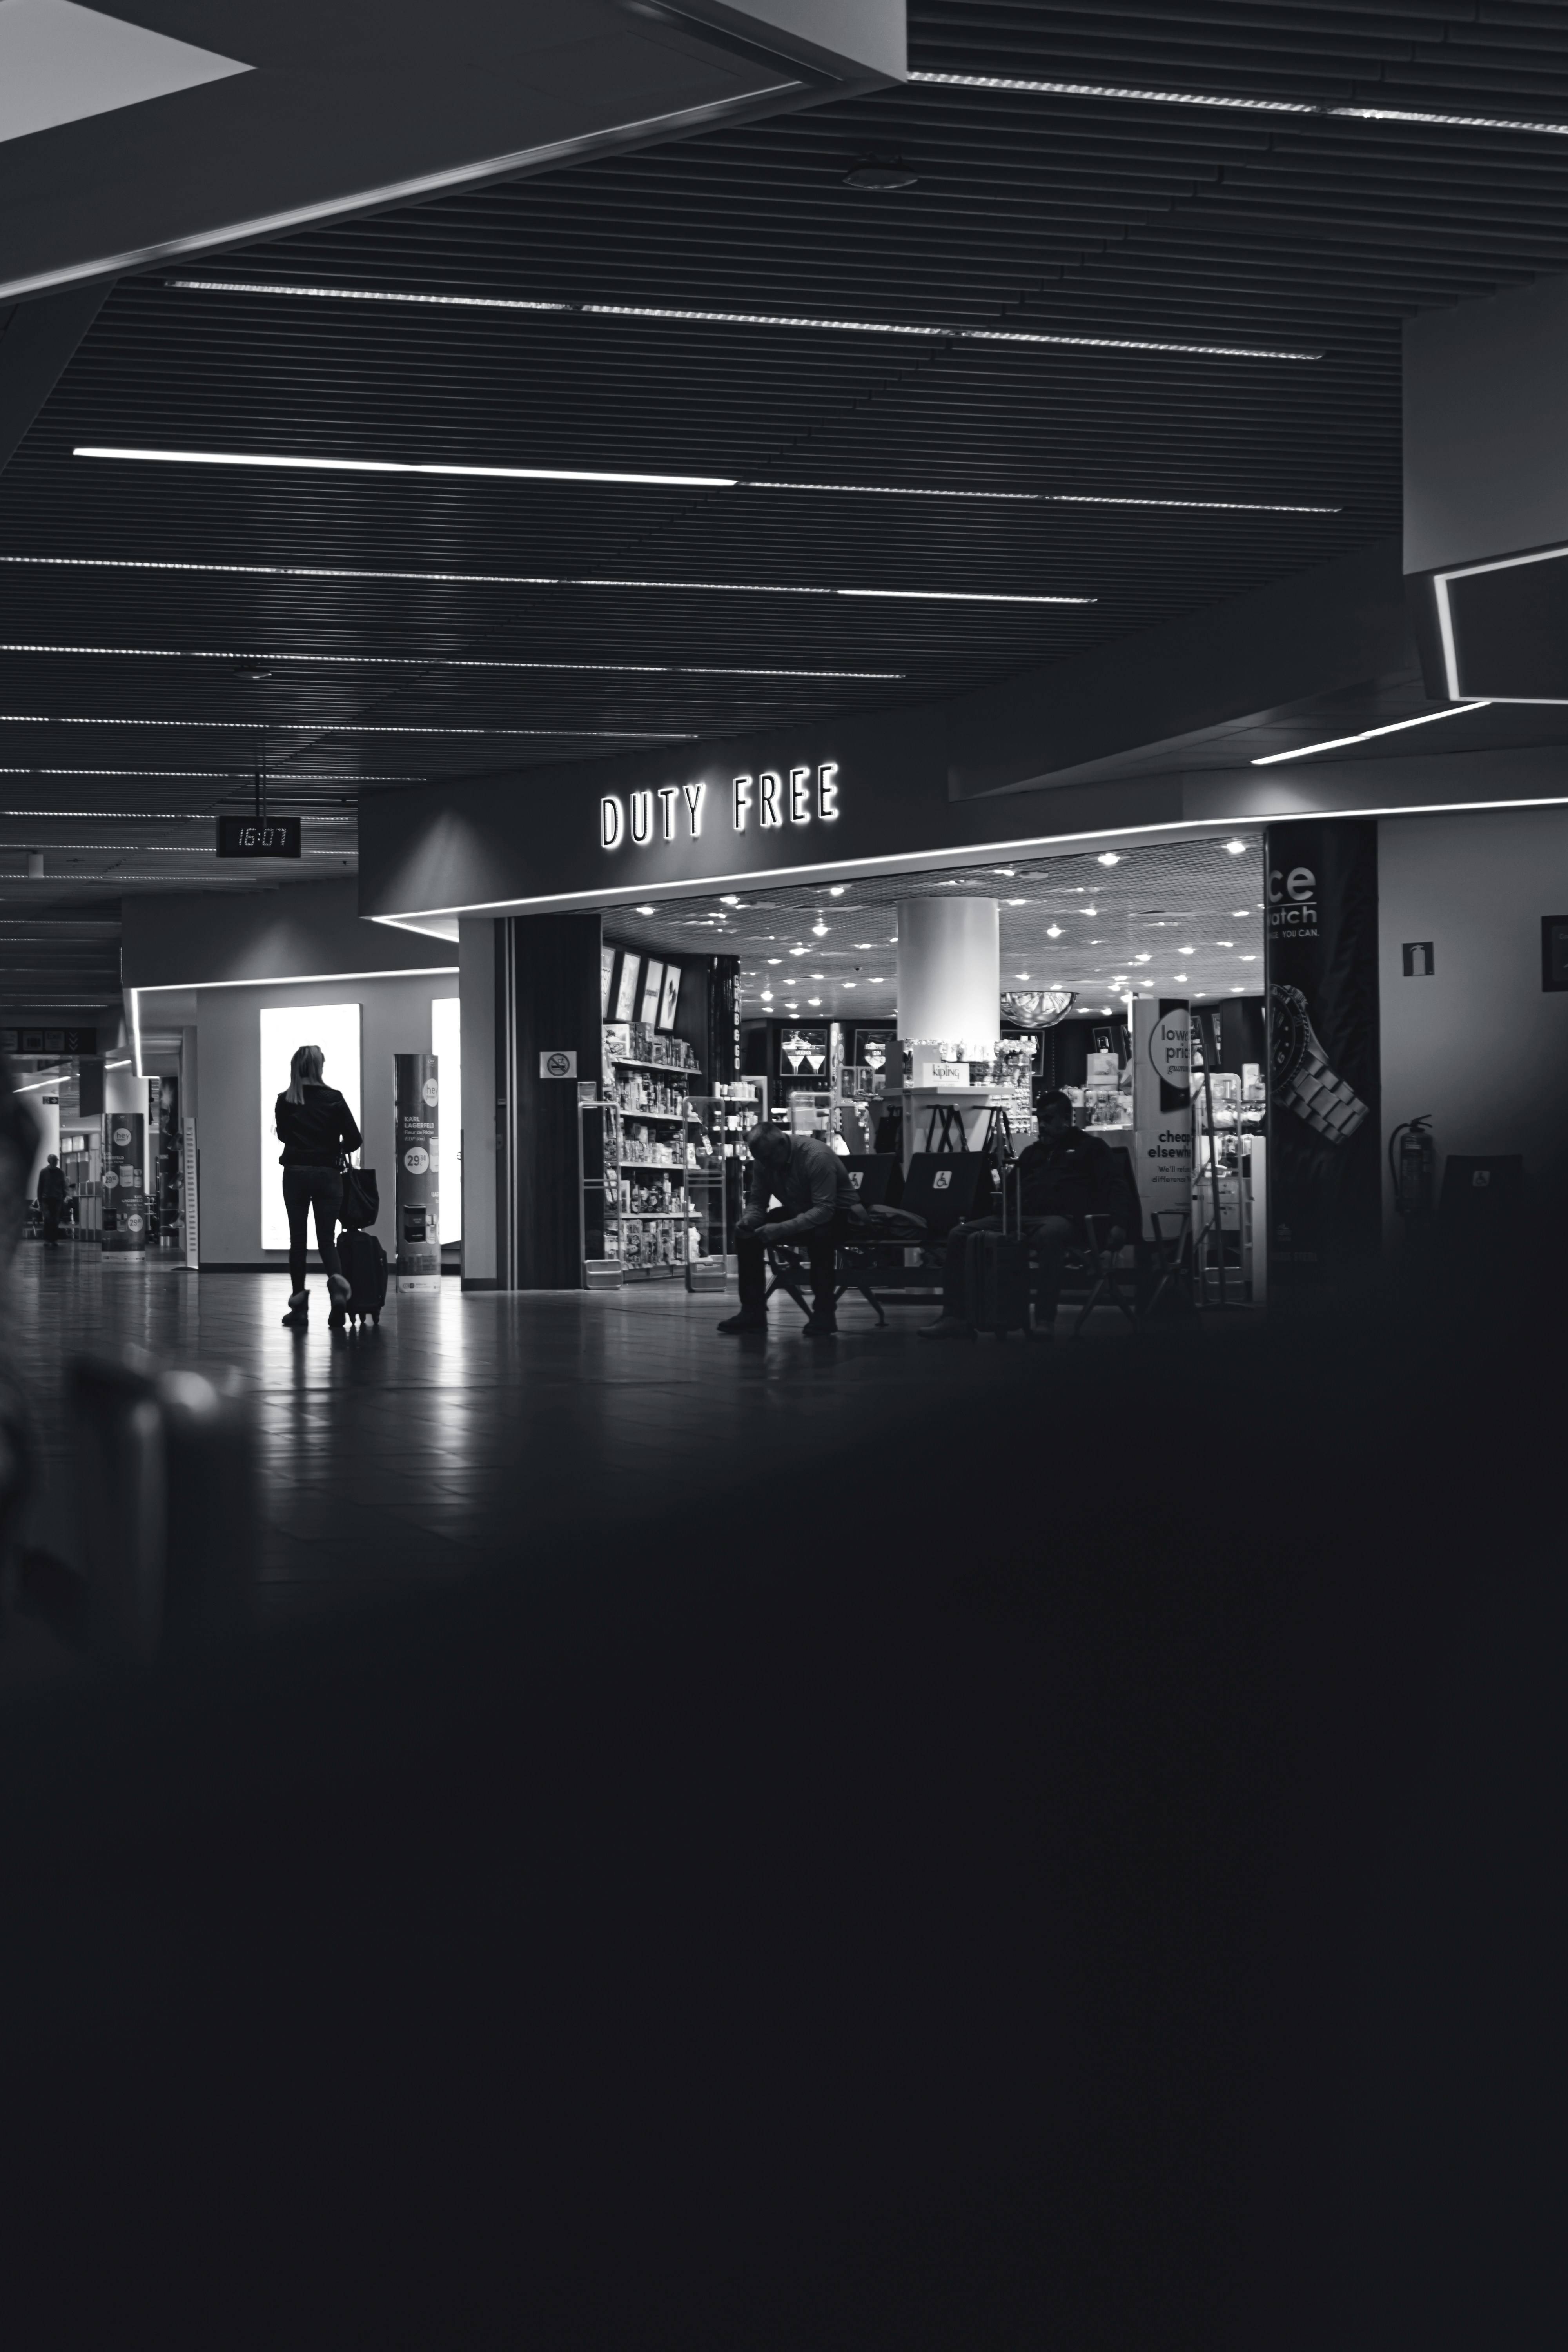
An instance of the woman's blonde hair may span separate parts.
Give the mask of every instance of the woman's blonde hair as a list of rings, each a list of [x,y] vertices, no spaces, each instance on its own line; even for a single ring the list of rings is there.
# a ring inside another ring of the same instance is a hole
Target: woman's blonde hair
[[[291,1059],[290,1082],[286,1091],[286,1098],[292,1104],[302,1104],[304,1085],[321,1083],[324,1057],[322,1049],[319,1045],[308,1045],[297,1049]]]

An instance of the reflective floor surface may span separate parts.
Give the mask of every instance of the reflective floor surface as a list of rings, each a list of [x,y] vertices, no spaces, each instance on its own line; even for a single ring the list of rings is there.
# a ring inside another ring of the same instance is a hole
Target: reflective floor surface
[[[755,1506],[798,1516],[802,1543],[872,1541],[872,1527],[913,1500],[897,1444],[900,1420],[935,1396],[1037,1394],[1043,1439],[1064,1386],[1123,1377],[1130,1354],[1162,1364],[1251,1323],[1246,1314],[1134,1339],[1118,1315],[1098,1313],[1079,1342],[1028,1347],[1019,1340],[931,1349],[915,1338],[931,1309],[894,1310],[882,1328],[860,1300],[845,1301],[836,1344],[805,1340],[797,1310],[775,1298],[767,1340],[721,1338],[713,1327],[736,1303],[660,1283],[607,1294],[463,1294],[449,1281],[437,1297],[390,1294],[381,1325],[330,1331],[320,1282],[312,1283],[313,1328],[300,1335],[281,1326],[288,1283],[280,1276],[190,1272],[155,1258],[138,1272],[107,1271],[88,1250],[23,1249],[13,1279],[13,1344],[37,1420],[43,1479],[24,1539],[71,1562],[77,1549],[64,1381],[73,1357],[134,1342],[169,1361],[236,1364],[254,1389],[260,1439],[264,1617],[278,1621],[337,1601],[503,1562],[544,1569],[561,1531],[602,1526],[618,1543],[647,1516],[689,1504],[694,1547],[733,1542],[736,1506],[716,1522],[708,1504],[743,1486]],[[824,1444],[863,1446],[868,1516],[864,1530],[827,1531],[812,1520],[812,1476]],[[928,1464],[917,1478],[1001,1501],[1007,1478],[958,1460]]]

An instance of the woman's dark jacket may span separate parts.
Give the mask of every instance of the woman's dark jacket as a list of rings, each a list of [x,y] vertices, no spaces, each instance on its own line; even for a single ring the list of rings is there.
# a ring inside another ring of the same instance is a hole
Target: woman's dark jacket
[[[342,1095],[332,1087],[306,1083],[300,1105],[290,1102],[286,1092],[279,1097],[276,1105],[276,1130],[284,1146],[280,1165],[338,1168],[341,1155],[359,1149],[363,1139]]]

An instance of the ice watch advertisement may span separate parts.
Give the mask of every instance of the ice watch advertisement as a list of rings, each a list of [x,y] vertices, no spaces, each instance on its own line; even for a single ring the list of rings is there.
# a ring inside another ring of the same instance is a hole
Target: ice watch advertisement
[[[1381,1234],[1377,929],[1377,829],[1374,820],[1307,820],[1269,827],[1266,847],[1266,937],[1270,1093],[1270,1276],[1288,1286],[1310,1288],[1331,1282],[1380,1248]]]

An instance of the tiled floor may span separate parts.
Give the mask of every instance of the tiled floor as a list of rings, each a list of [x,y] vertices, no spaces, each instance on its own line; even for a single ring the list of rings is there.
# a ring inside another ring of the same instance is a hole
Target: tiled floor
[[[896,1433],[902,1417],[935,1394],[1037,1393],[1046,1420],[1062,1387],[1124,1374],[1131,1347],[1166,1361],[1170,1334],[1132,1342],[1120,1317],[1098,1314],[1078,1345],[926,1349],[914,1336],[929,1309],[893,1310],[884,1328],[858,1299],[844,1303],[841,1339],[826,1346],[805,1340],[795,1309],[776,1299],[767,1342],[720,1338],[713,1327],[735,1302],[688,1295],[680,1285],[646,1285],[614,1294],[462,1295],[451,1281],[437,1297],[390,1296],[381,1326],[330,1332],[317,1284],[314,1328],[300,1336],[281,1326],[287,1285],[276,1276],[189,1272],[154,1259],[140,1273],[106,1272],[89,1251],[23,1250],[13,1279],[15,1346],[38,1419],[44,1475],[26,1539],[69,1560],[76,1549],[64,1374],[76,1354],[134,1341],[170,1360],[236,1363],[254,1388],[260,1435],[265,1614],[276,1620],[335,1600],[504,1562],[543,1574],[565,1535],[626,1529],[668,1506],[693,1505],[693,1542],[712,1539],[703,1509],[717,1494],[743,1487],[800,1515],[803,1542],[823,1538],[811,1521],[811,1472],[824,1444],[864,1447],[868,1496],[894,1507]],[[1173,1344],[1190,1355],[1194,1334],[1184,1330]],[[961,1482],[969,1473],[953,1464],[939,1475]]]

